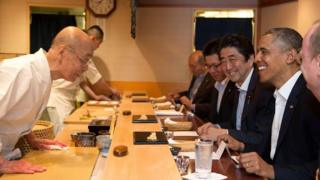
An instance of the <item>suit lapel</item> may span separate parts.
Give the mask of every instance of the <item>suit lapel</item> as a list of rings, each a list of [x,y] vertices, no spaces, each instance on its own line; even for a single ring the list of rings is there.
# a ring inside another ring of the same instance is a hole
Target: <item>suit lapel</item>
[[[235,89],[235,84],[231,81],[229,79],[229,81],[226,88],[224,92],[221,100],[220,109],[218,113],[220,114],[222,107],[224,107],[224,105],[226,102],[228,97],[232,95],[232,93],[235,93],[233,92]],[[214,101],[214,102],[218,102],[216,101],[218,100]]]
[[[217,110],[218,94],[219,96],[218,92],[219,93],[217,89],[215,88],[214,88],[212,96],[213,96],[212,101],[213,102],[212,105],[211,109],[212,107],[211,111],[215,112],[220,113],[218,112],[217,111]]]
[[[190,98],[190,93],[194,83],[196,79],[196,77],[194,76],[192,76],[192,79],[190,83],[187,96]]]
[[[252,101],[254,98],[256,87],[259,80],[258,75],[258,74],[255,68],[254,69],[253,74],[252,74],[249,85],[248,90],[246,96],[244,107],[241,120],[241,128],[243,124],[247,116],[250,109],[251,109],[250,105]]]
[[[278,138],[277,145],[276,151],[281,144],[283,140],[289,125],[291,120],[292,120],[295,109],[297,105],[299,99],[299,95],[305,90],[305,81],[302,75],[301,74],[297,81],[292,90],[287,101],[283,117]]]
[[[201,93],[201,92],[206,86],[207,88],[207,84],[210,82],[209,78],[211,78],[211,75],[208,73],[206,73],[206,74],[197,91],[193,99],[194,103],[198,97]]]

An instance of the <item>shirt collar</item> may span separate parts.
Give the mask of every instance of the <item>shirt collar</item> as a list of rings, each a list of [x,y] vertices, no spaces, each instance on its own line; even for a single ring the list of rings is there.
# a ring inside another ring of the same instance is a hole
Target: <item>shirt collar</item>
[[[201,74],[197,76],[195,77],[197,78],[204,78],[207,73],[206,72]]]
[[[236,83],[236,86],[240,89],[238,90],[247,91],[249,86],[250,82],[253,72],[254,68],[251,68],[251,69],[248,75],[245,80],[240,87],[238,83]]]
[[[284,84],[278,89],[275,90],[275,94],[280,95],[287,100],[288,100],[288,98],[296,82],[301,74],[301,71],[300,70],[298,71]]]
[[[221,88],[226,86],[229,81],[228,77],[227,79],[226,77],[224,80],[220,82],[218,81],[215,82],[215,88],[219,90]]]

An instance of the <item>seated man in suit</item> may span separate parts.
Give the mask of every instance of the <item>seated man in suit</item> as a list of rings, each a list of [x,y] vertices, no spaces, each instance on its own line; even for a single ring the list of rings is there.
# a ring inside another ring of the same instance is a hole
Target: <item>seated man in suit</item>
[[[198,128],[198,133],[204,138],[209,138],[215,140],[218,135],[225,134],[230,134],[237,139],[246,142],[257,141],[257,139],[247,137],[243,132],[246,132],[254,128],[256,123],[254,118],[251,117],[256,113],[265,113],[266,117],[270,116],[269,109],[265,107],[266,102],[272,95],[272,88],[270,89],[259,83],[258,70],[253,66],[254,58],[254,51],[253,46],[249,40],[242,36],[236,35],[226,35],[221,40],[219,45],[220,51],[219,50],[220,60],[223,64],[224,70],[227,77],[236,84],[237,90],[235,90],[234,100],[232,105],[226,109],[232,116],[230,121],[221,122],[215,125],[211,123],[207,123]]]
[[[231,116],[230,109],[233,104],[233,97],[235,86],[234,82],[230,81],[226,76],[223,71],[223,63],[220,62],[218,53],[219,47],[219,38],[209,42],[205,47],[203,53],[205,57],[205,62],[208,72],[215,81],[215,88],[212,93],[212,98],[210,103],[198,105],[195,110],[195,114],[199,117],[206,121],[208,121],[214,124],[231,121]]]
[[[319,20],[315,22],[306,35],[303,41],[302,50],[302,59],[303,59],[301,68],[304,76],[306,80],[308,89],[310,89],[315,96],[320,101],[320,66],[319,67],[320,61],[320,43],[319,45],[320,39],[320,20]],[[318,173],[317,178],[320,179],[319,168],[318,169]],[[320,158],[319,158],[318,167],[320,167]],[[320,156],[320,150],[319,152],[319,156]]]
[[[189,58],[189,68],[193,75],[189,88],[187,91],[180,92],[176,94],[169,94],[169,98],[173,99],[178,102],[180,102],[184,105],[189,109],[193,111],[197,108],[198,104],[209,103],[211,99],[211,94],[214,88],[214,81],[210,75],[206,70],[205,65],[205,63],[203,55],[201,51],[196,51],[190,55]]]
[[[247,172],[255,174],[272,179],[313,179],[317,167],[320,133],[319,129],[320,125],[320,116],[318,111],[320,108],[320,104],[306,87],[306,83],[301,73],[298,61],[300,58],[299,52],[301,48],[302,38],[299,33],[292,29],[288,28],[275,28],[266,32],[259,41],[258,51],[256,57],[256,61],[259,71],[260,81],[270,83],[276,87],[274,94],[274,100],[268,103],[274,106],[275,112],[273,118],[260,125],[263,127],[257,129],[256,133],[264,134],[263,140],[256,144],[244,143],[236,140],[227,135],[219,136],[218,140],[224,140],[228,142],[228,146],[235,150],[243,150],[250,153],[242,153],[240,156],[240,162]],[[257,115],[257,119],[262,118]]]

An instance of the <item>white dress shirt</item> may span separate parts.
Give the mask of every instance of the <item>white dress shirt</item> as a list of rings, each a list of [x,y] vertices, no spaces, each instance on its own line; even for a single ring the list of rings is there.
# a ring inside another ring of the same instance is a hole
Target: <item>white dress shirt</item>
[[[37,120],[38,120],[46,106],[50,92],[51,84],[52,80],[51,79],[50,69],[46,58],[44,50],[40,49],[36,53],[2,61],[0,64],[0,136],[3,146],[1,154],[4,155],[12,151],[15,145],[20,137],[29,133]]]
[[[91,84],[95,84],[102,76],[101,75],[92,61],[91,59],[89,62],[88,60],[88,70],[85,72],[78,78],[73,82],[68,81],[63,79],[54,80],[52,84],[50,97],[48,103],[47,107],[50,107],[55,108],[56,114],[57,112],[57,117],[56,119],[52,118],[51,119],[55,126],[55,131],[58,131],[62,129],[64,119],[71,114],[71,112],[75,109],[76,97],[80,89],[80,83],[86,80],[87,79]],[[48,112],[51,117],[55,117],[55,115],[51,115],[51,111]]]
[[[227,78],[225,79],[224,80],[220,82],[216,81],[215,84],[215,88],[217,89],[218,93],[217,108],[217,112],[219,112],[222,99],[223,95],[229,81],[229,79]]]
[[[252,68],[249,73],[245,80],[242,84],[240,87],[240,85],[236,83],[236,85],[239,89],[237,90],[239,91],[238,104],[236,114],[236,128],[237,130],[241,130],[241,127],[242,115],[245,103],[246,97],[247,92],[249,87],[250,82],[253,72],[254,69]]]
[[[282,121],[285,110],[286,104],[290,94],[297,80],[301,74],[301,71],[297,71],[285,84],[282,85],[280,89],[276,89],[274,93],[274,96],[276,101],[275,106],[275,112],[272,125],[271,141],[271,145],[270,158],[273,159],[275,154],[278,139]]]

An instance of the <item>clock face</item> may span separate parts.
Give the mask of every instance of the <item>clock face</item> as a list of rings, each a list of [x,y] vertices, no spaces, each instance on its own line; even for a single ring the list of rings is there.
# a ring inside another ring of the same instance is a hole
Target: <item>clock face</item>
[[[116,0],[87,0],[87,6],[90,11],[96,16],[107,16],[115,9],[116,5]]]

